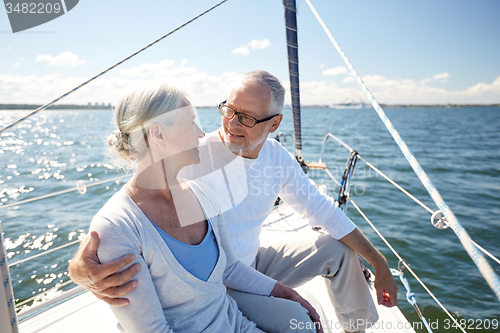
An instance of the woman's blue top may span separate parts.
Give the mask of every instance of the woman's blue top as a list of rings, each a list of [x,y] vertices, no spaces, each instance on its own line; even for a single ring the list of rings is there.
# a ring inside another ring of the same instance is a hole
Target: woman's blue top
[[[208,219],[208,230],[206,236],[199,245],[189,245],[178,240],[168,234],[153,223],[154,226],[164,240],[174,256],[181,265],[190,273],[197,278],[206,282],[210,276],[217,263],[219,256],[219,250],[211,224]]]

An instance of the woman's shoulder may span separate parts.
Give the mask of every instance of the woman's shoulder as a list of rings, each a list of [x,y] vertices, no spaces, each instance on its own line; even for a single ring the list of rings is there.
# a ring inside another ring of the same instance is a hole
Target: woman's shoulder
[[[110,198],[96,214],[92,220],[91,229],[98,227],[111,227],[112,225],[121,226],[127,225],[131,226],[135,224],[137,212],[130,197],[128,195],[123,188],[122,188]]]

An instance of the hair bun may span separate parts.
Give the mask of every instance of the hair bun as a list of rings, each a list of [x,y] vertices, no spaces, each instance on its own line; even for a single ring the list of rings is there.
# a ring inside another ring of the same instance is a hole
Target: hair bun
[[[123,132],[119,130],[115,130],[112,134],[108,136],[108,140],[107,141],[109,147],[116,153],[121,157],[127,160],[130,160],[130,151],[128,143],[128,135]]]

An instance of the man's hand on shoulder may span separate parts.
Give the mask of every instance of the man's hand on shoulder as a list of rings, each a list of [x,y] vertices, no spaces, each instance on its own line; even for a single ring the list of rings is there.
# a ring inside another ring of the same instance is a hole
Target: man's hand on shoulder
[[[74,257],[71,261],[69,267],[69,274],[72,281],[90,291],[97,297],[110,305],[117,306],[124,306],[129,304],[129,300],[125,298],[120,298],[128,293],[137,286],[137,281],[128,281],[140,270],[140,265],[136,263],[122,272],[117,273],[135,259],[135,255],[128,254],[112,262],[105,264],[101,264],[97,255],[97,249],[99,242],[99,234],[93,230],[88,237],[83,241]]]

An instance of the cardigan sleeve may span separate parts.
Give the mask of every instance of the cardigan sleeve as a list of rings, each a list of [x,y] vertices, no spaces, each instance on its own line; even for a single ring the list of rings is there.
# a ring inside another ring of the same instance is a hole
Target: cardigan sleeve
[[[96,215],[91,224],[90,230],[94,230],[98,232],[100,236],[100,240],[98,248],[98,257],[102,263],[110,262],[119,258],[126,254],[132,253],[136,256],[135,260],[124,269],[135,263],[141,264],[141,268],[134,278],[139,285],[125,296],[131,301],[129,305],[121,307],[109,306],[119,322],[119,327],[121,331],[130,332],[151,332],[174,333],[169,327],[162,309],[162,306],[154,286],[147,263],[142,255],[142,251],[139,239],[138,231],[133,225],[116,221],[111,221],[104,217]]]
[[[218,221],[219,237],[227,259],[227,264],[224,272],[223,279],[224,284],[229,288],[249,293],[260,295],[269,296],[277,281],[246,265],[237,259],[231,244],[225,224],[222,215],[218,215]]]
[[[226,267],[223,276],[223,282],[229,288],[245,292],[260,295],[269,296],[277,281],[265,275],[243,263],[236,257],[225,225],[219,202],[215,193],[208,185],[200,182],[188,182],[203,208],[207,218],[211,219],[215,228],[217,228],[218,239],[225,254],[226,258]]]

